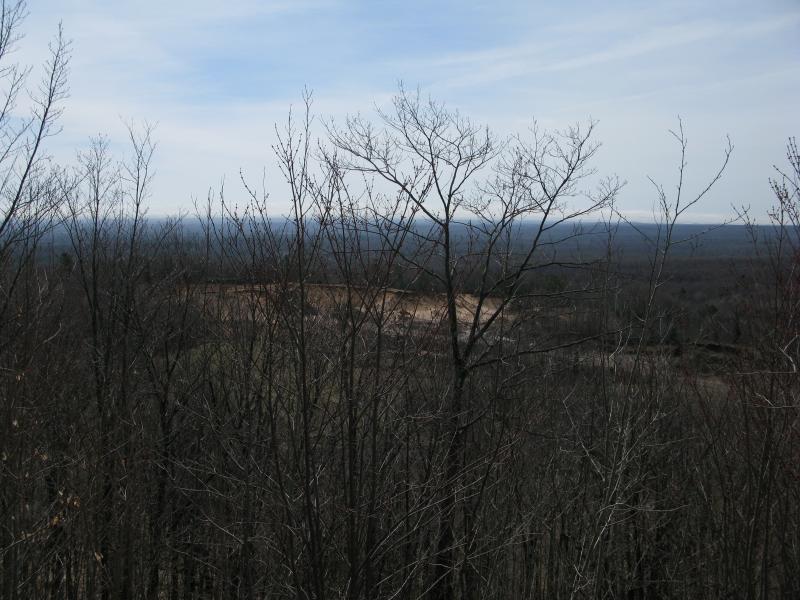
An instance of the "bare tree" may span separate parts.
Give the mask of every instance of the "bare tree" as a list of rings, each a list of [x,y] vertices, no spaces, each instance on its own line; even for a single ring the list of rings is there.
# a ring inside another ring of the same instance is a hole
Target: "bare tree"
[[[35,355],[40,345],[57,333],[57,324],[50,320],[51,307],[59,303],[59,294],[37,264],[41,239],[51,230],[58,206],[71,183],[50,163],[45,152],[46,139],[57,132],[57,122],[67,90],[67,72],[69,46],[60,29],[53,42],[38,85],[28,92],[30,69],[11,61],[14,48],[21,36],[20,27],[26,13],[25,2],[19,1],[0,4],[0,191],[0,365],[4,399],[0,408],[0,435],[5,441],[4,456],[13,458],[0,469],[0,514],[4,523],[0,533],[0,556],[4,575],[0,577],[0,594],[10,598],[17,597],[18,572],[24,578],[36,560],[50,567],[53,546],[44,554],[33,554],[19,542],[26,531],[47,530],[47,509],[36,504],[33,514],[20,512],[18,506],[27,501],[29,489],[20,479],[27,468],[25,460],[27,445],[24,440],[27,435],[49,437],[43,421],[27,418],[45,409],[46,397],[37,393],[34,375],[30,391],[26,393],[20,385],[26,375],[42,368]],[[55,492],[52,485],[54,465],[43,463],[44,479],[49,482],[47,494],[52,502]]]
[[[596,195],[583,192],[579,184],[593,173],[589,164],[598,147],[591,140],[594,124],[551,134],[534,127],[532,143],[520,137],[501,142],[456,112],[401,88],[389,112],[380,112],[380,129],[361,117],[350,118],[344,128],[330,127],[332,143],[343,153],[347,170],[368,174],[388,183],[410,208],[402,225],[414,242],[395,249],[401,259],[425,272],[445,298],[445,321],[449,350],[450,373],[440,436],[445,449],[439,475],[442,481],[439,534],[431,560],[435,567],[430,580],[432,597],[445,599],[477,593],[470,554],[475,551],[475,517],[485,479],[469,482],[470,454],[479,443],[466,444],[467,433],[480,421],[487,408],[470,402],[468,388],[474,374],[491,366],[547,351],[548,347],[516,340],[509,348],[506,339],[528,319],[521,316],[511,323],[506,315],[534,295],[523,292],[523,285],[535,270],[570,262],[553,252],[560,226],[597,211],[611,201],[620,187],[614,180],[605,180]],[[474,305],[464,308],[464,293],[472,280],[476,299]],[[417,245],[428,249],[422,262]],[[581,196],[583,204],[571,202]],[[464,536],[455,535],[463,526]]]

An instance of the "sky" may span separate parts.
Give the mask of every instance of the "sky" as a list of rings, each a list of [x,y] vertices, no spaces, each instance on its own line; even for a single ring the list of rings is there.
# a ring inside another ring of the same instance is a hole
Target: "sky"
[[[260,183],[265,172],[275,212],[287,210],[270,146],[275,142],[275,124],[284,124],[290,107],[300,104],[304,87],[313,91],[315,114],[336,119],[355,113],[371,114],[376,106],[386,106],[401,80],[503,135],[526,131],[534,117],[542,127],[561,128],[590,118],[598,121],[597,138],[603,144],[595,164],[601,174],[615,174],[628,183],[619,197],[620,208],[633,220],[647,220],[656,198],[649,176],[671,191],[675,184],[680,150],[669,133],[682,119],[688,140],[687,191],[699,190],[720,165],[728,134],[735,148],[723,180],[684,222],[718,222],[732,215],[733,207],[747,206],[761,219],[772,202],[768,179],[784,161],[786,138],[800,134],[800,0],[608,1],[438,0],[192,0],[38,0],[30,1],[16,60],[26,65],[40,65],[60,21],[72,45],[70,88],[59,137],[50,140],[49,153],[66,163],[97,134],[109,136],[116,151],[125,153],[125,123],[154,123],[156,148],[150,215],[185,212],[224,181],[227,198],[245,197],[238,176]]]

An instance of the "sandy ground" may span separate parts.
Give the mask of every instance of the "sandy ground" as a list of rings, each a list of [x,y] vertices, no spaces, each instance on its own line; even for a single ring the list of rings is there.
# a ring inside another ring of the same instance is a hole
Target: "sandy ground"
[[[381,310],[389,320],[413,320],[420,323],[434,323],[444,319],[446,312],[446,298],[444,294],[410,292],[398,289],[348,288],[342,285],[328,284],[306,284],[306,296],[308,305],[318,313],[328,313],[344,309],[348,306],[348,300],[357,311],[371,310],[376,316]],[[242,318],[263,319],[270,311],[270,306],[284,298],[290,298],[297,288],[281,289],[274,284],[263,286],[232,284],[207,284],[201,287],[206,310],[220,309],[223,317],[231,318],[237,313]],[[471,294],[460,294],[457,298],[457,318],[461,324],[472,323],[478,304],[478,297]],[[500,306],[499,298],[491,297],[484,299],[480,315],[481,322],[490,317]]]

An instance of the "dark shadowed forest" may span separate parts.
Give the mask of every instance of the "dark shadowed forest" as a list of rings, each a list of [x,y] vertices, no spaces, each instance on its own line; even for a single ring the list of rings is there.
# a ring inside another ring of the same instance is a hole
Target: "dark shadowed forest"
[[[155,141],[149,128],[131,128],[128,153],[115,157],[107,139],[95,138],[70,166],[56,165],[46,152],[67,97],[68,43],[57,37],[40,82],[12,59],[25,7],[4,1],[0,34],[0,371],[0,599],[481,599],[485,598],[754,599],[800,598],[800,444],[797,364],[800,360],[800,159],[794,140],[775,148],[776,171],[764,174],[764,194],[775,207],[766,215],[739,214],[725,226],[684,225],[681,218],[713,193],[734,149],[722,143],[719,167],[696,189],[683,184],[690,146],[677,122],[675,180],[653,186],[654,222],[630,222],[615,207],[623,183],[595,172],[596,138],[592,121],[554,132],[535,128],[506,140],[424,95],[401,87],[387,111],[342,122],[314,121],[310,99],[279,128],[273,157],[285,179],[289,211],[274,211],[268,183],[228,185],[179,219],[148,219]]]

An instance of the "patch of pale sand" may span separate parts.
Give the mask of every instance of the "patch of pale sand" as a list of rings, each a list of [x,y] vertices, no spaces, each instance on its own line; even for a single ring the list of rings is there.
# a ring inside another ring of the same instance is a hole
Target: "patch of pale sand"
[[[433,322],[443,319],[446,314],[446,296],[442,294],[411,292],[389,288],[384,290],[350,288],[350,301],[359,310],[383,310],[390,315],[425,322]],[[308,288],[309,302],[318,309],[332,309],[346,305],[348,290],[345,286],[321,285],[313,285]],[[462,323],[472,323],[479,301],[477,296],[470,294],[459,294],[456,300],[456,313],[458,321]],[[481,306],[481,321],[488,319],[500,306],[500,299],[485,298]]]
[[[306,284],[306,295],[309,305],[321,313],[342,309],[350,302],[355,310],[377,312],[381,311],[391,319],[407,319],[427,323],[438,322],[446,317],[446,294],[414,292],[390,288],[385,289],[350,287],[334,284]],[[217,283],[204,285],[202,290],[210,307],[223,308],[224,318],[233,314],[246,315],[250,312],[265,312],[270,301],[280,292],[280,288],[274,284],[259,286],[244,284],[232,284]],[[458,321],[464,325],[472,322],[480,300],[474,294],[459,294],[456,300],[456,313]],[[481,323],[490,317],[501,307],[501,299],[488,297],[482,301],[480,319]]]

